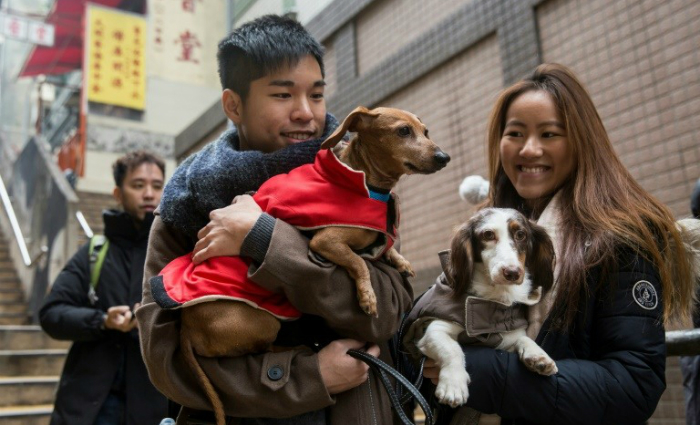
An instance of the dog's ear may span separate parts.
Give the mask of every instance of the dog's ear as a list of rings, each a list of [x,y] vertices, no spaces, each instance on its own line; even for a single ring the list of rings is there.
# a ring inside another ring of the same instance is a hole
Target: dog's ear
[[[533,284],[533,288],[542,286],[542,295],[546,294],[552,288],[554,281],[554,271],[555,253],[552,241],[544,228],[534,223],[530,223],[532,235],[528,248],[526,263],[527,270],[532,274]]]
[[[449,263],[446,275],[448,281],[452,287],[454,296],[457,297],[463,294],[468,288],[472,278],[472,273],[474,265],[473,255],[472,236],[473,233],[471,221],[462,225],[452,240]]]
[[[379,116],[378,113],[370,111],[365,107],[359,106],[348,115],[343,122],[321,145],[321,149],[329,149],[335,146],[343,137],[348,131],[354,132],[361,128],[363,121],[369,119]]]

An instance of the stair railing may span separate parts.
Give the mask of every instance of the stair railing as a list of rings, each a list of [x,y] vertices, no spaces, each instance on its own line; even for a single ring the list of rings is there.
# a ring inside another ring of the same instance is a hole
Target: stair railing
[[[2,199],[3,206],[11,224],[12,230],[23,260],[23,262],[27,267],[31,267],[39,261],[48,251],[48,247],[42,245],[38,253],[32,258],[29,253],[28,249],[14,210],[11,203],[10,198],[3,180],[0,175],[0,196]]]
[[[91,229],[86,219],[83,214],[79,209],[75,214],[78,221],[83,231],[88,239],[90,239],[94,236],[94,232]]]

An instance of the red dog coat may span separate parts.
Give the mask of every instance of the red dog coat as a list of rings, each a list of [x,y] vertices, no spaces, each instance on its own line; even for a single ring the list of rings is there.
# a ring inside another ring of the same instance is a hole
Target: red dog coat
[[[379,241],[360,254],[371,259],[377,259],[393,246],[397,233],[399,215],[395,203],[394,194],[386,201],[372,198],[379,197],[366,186],[364,172],[354,170],[345,165],[329,150],[320,150],[317,155],[314,163],[301,166],[288,173],[275,176],[262,185],[254,198],[263,211],[303,230],[313,230],[329,226],[366,228],[380,232]],[[268,291],[251,281],[247,276],[250,261],[237,257],[215,257],[195,266],[189,254],[174,260],[165,267],[159,276],[154,277],[151,282],[154,299],[163,308],[174,309],[202,302],[225,299],[242,301],[256,308],[264,309],[280,319],[297,319],[301,314],[281,295]]]

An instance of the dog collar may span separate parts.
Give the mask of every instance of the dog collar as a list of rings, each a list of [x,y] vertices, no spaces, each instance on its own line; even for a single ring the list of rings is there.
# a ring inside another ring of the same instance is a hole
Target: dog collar
[[[390,191],[388,191],[384,189],[376,188],[368,185],[369,197],[372,199],[378,200],[384,202],[388,202],[391,197]]]

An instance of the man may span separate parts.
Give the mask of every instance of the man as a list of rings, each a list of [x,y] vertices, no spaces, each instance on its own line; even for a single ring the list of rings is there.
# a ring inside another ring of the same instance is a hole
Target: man
[[[212,220],[200,234],[195,261],[222,255],[240,255],[252,259],[249,275],[258,285],[282,293],[304,314],[300,320],[283,323],[276,345],[291,347],[285,351],[216,359],[199,357],[199,361],[221,397],[230,424],[388,424],[393,422],[388,398],[374,378],[368,380],[368,367],[346,354],[348,349],[366,347],[368,352],[391,362],[387,341],[397,330],[402,314],[411,307],[412,289],[396,270],[384,262],[369,263],[371,278],[378,300],[379,319],[364,314],[357,305],[354,283],[345,270],[325,261],[309,251],[308,238],[288,224],[262,213],[250,196],[240,196],[228,207],[234,197],[256,189],[268,178],[312,161],[322,142],[338,125],[335,118],[325,112],[322,48],[296,21],[275,16],[265,16],[238,28],[220,43],[218,54],[223,110],[236,126],[181,164],[167,187],[151,233],[145,271],[143,304],[137,312],[145,361],[154,384],[171,399],[186,406],[180,415],[177,424],[213,423],[213,415],[192,410],[212,410],[209,401],[179,351],[179,311],[161,310],[151,296],[149,280],[173,259],[192,251],[198,230]]]
[[[89,243],[80,248],[57,277],[40,311],[41,327],[53,338],[74,341],[68,354],[61,378],[51,419],[51,425],[124,425],[157,424],[167,413],[167,399],[159,393],[150,382],[140,352],[137,323],[132,315],[140,300],[148,234],[153,220],[153,212],[159,203],[164,185],[164,161],[144,150],[125,154],[112,165],[115,184],[113,196],[124,211],[104,210],[103,217],[107,242],[106,253],[99,269],[99,278],[91,296],[91,265]]]

